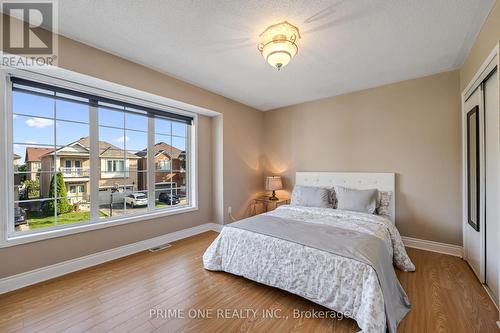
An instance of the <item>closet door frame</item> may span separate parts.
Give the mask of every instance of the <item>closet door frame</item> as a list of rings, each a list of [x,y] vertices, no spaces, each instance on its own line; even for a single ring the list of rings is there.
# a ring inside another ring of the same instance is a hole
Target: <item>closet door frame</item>
[[[464,258],[467,262],[468,257],[467,244],[468,244],[467,237],[471,227],[468,221],[468,201],[467,176],[468,172],[467,167],[467,114],[470,110],[465,107],[467,101],[477,89],[481,89],[480,94],[483,95],[482,84],[488,77],[495,68],[499,69],[499,44],[497,44],[486,59],[462,93],[462,115],[461,117],[462,125],[462,221],[464,252]],[[485,174],[484,163],[480,163],[480,194],[481,210],[479,223],[480,243],[480,263],[479,272],[473,269],[481,283],[485,283],[485,232],[484,224],[485,214],[484,206],[485,194],[484,190]],[[479,104],[480,116],[480,155],[483,159],[485,146],[484,145],[484,102],[482,97],[480,106]]]

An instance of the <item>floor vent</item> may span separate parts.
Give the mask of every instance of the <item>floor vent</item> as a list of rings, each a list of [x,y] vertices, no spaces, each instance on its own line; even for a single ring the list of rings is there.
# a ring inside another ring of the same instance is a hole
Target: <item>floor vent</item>
[[[165,244],[155,247],[149,249],[150,252],[157,252],[168,248],[171,247],[171,244],[167,243],[168,244]]]

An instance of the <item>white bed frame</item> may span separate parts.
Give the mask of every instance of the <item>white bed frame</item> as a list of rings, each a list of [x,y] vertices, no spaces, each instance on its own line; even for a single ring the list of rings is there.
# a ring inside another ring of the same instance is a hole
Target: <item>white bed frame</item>
[[[296,172],[295,185],[323,187],[340,186],[357,189],[373,189],[375,188],[381,191],[391,191],[392,193],[391,201],[389,206],[391,222],[395,223],[395,173],[372,173],[350,172]]]

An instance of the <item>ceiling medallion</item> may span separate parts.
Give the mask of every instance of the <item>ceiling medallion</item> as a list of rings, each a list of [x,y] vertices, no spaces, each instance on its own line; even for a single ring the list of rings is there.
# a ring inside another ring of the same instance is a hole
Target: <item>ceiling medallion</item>
[[[298,53],[298,47],[295,40],[300,39],[299,29],[295,26],[286,21],[269,26],[259,35],[260,41],[258,48],[262,55],[271,66],[275,67],[278,71],[289,63],[292,58]]]

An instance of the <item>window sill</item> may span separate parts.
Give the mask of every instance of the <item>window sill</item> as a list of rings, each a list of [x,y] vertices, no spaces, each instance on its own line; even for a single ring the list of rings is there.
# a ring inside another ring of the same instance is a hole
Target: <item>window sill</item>
[[[0,242],[0,248],[2,248],[34,242],[43,240],[75,234],[88,231],[101,229],[130,223],[139,222],[162,217],[186,213],[199,210],[197,206],[188,206],[164,211],[146,213],[148,214],[138,215],[106,221],[94,222],[84,222],[73,225],[61,227],[57,229],[52,229],[44,231],[33,233],[24,234],[20,233],[9,237],[7,239]]]

